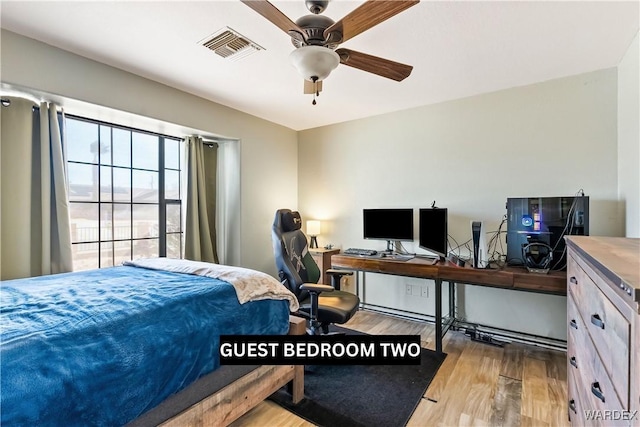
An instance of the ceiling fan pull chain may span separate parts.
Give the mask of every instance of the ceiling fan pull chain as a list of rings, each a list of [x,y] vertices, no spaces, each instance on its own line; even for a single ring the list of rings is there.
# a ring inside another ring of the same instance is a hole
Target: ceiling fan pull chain
[[[312,105],[316,105],[317,104],[316,99],[317,96],[319,96],[318,85],[318,81],[317,77],[313,76],[312,79],[314,86],[314,90]]]

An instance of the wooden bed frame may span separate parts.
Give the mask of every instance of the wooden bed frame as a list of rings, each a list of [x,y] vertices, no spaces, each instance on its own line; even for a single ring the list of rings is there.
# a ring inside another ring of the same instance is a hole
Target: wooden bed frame
[[[244,375],[218,391],[210,395],[176,415],[161,423],[160,426],[171,427],[198,426],[225,426],[231,423],[253,408],[286,384],[291,383],[292,397],[293,403],[298,403],[304,397],[304,365],[284,365],[278,366],[262,365]],[[289,335],[304,335],[306,331],[305,319],[293,316],[289,317]]]

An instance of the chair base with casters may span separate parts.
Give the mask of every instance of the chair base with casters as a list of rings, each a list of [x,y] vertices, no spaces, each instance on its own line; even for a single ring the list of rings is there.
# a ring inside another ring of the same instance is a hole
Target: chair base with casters
[[[310,319],[308,333],[314,335],[329,332],[329,325],[333,323],[343,324],[347,322],[359,308],[360,300],[355,294],[340,290],[341,277],[354,274],[354,272],[330,269],[325,272],[332,278],[332,286],[317,283],[320,277],[320,270],[308,251],[307,238],[301,230],[302,221],[299,214],[287,209],[281,209],[276,212],[272,232],[272,237],[277,269],[282,283],[297,296],[300,306],[297,315]]]

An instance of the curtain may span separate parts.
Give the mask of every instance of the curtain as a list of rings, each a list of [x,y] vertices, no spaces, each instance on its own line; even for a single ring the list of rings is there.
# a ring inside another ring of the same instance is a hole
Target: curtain
[[[218,156],[217,181],[217,197],[218,201],[216,213],[217,247],[218,256],[222,264],[240,266],[240,166],[240,142],[236,140],[227,140],[219,143],[217,152]]]
[[[40,104],[40,170],[41,174],[40,181],[41,203],[40,215],[41,227],[41,274],[50,274],[73,271],[68,190],[66,145],[63,141],[64,112],[62,116],[62,120],[58,122],[57,105],[44,102]]]
[[[186,171],[187,177],[185,225],[185,259],[219,263],[215,247],[215,201],[216,197],[215,190],[215,184],[216,166],[209,164],[205,168],[205,157],[209,160],[211,156],[205,154],[204,149],[212,149],[205,146],[201,137],[192,136],[185,138],[186,154]],[[213,199],[213,211],[209,212],[207,198]],[[211,176],[213,176],[213,184],[211,184]]]
[[[72,271],[71,245],[66,177],[66,163],[63,150],[62,133],[57,114],[57,107],[53,104],[41,103],[39,112],[34,112],[35,102],[17,97],[8,97],[9,105],[1,108],[1,156],[0,197],[2,209],[0,224],[0,276],[1,280]]]
[[[0,229],[0,279],[5,280],[17,278],[28,277],[32,275],[31,261],[31,207],[33,135],[34,115],[33,111],[36,104],[26,99],[10,97],[2,97],[10,103],[0,108],[1,135],[0,140],[0,194],[1,206]]]

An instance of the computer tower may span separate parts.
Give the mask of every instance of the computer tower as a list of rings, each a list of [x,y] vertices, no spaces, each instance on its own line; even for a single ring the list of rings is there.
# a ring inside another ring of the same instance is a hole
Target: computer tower
[[[549,268],[553,270],[564,270],[566,266],[566,249],[564,235],[589,235],[589,196],[569,196],[567,197],[545,197],[507,198],[507,261],[508,265],[522,266],[526,265],[523,249],[531,243],[540,243],[551,247],[553,256]]]

